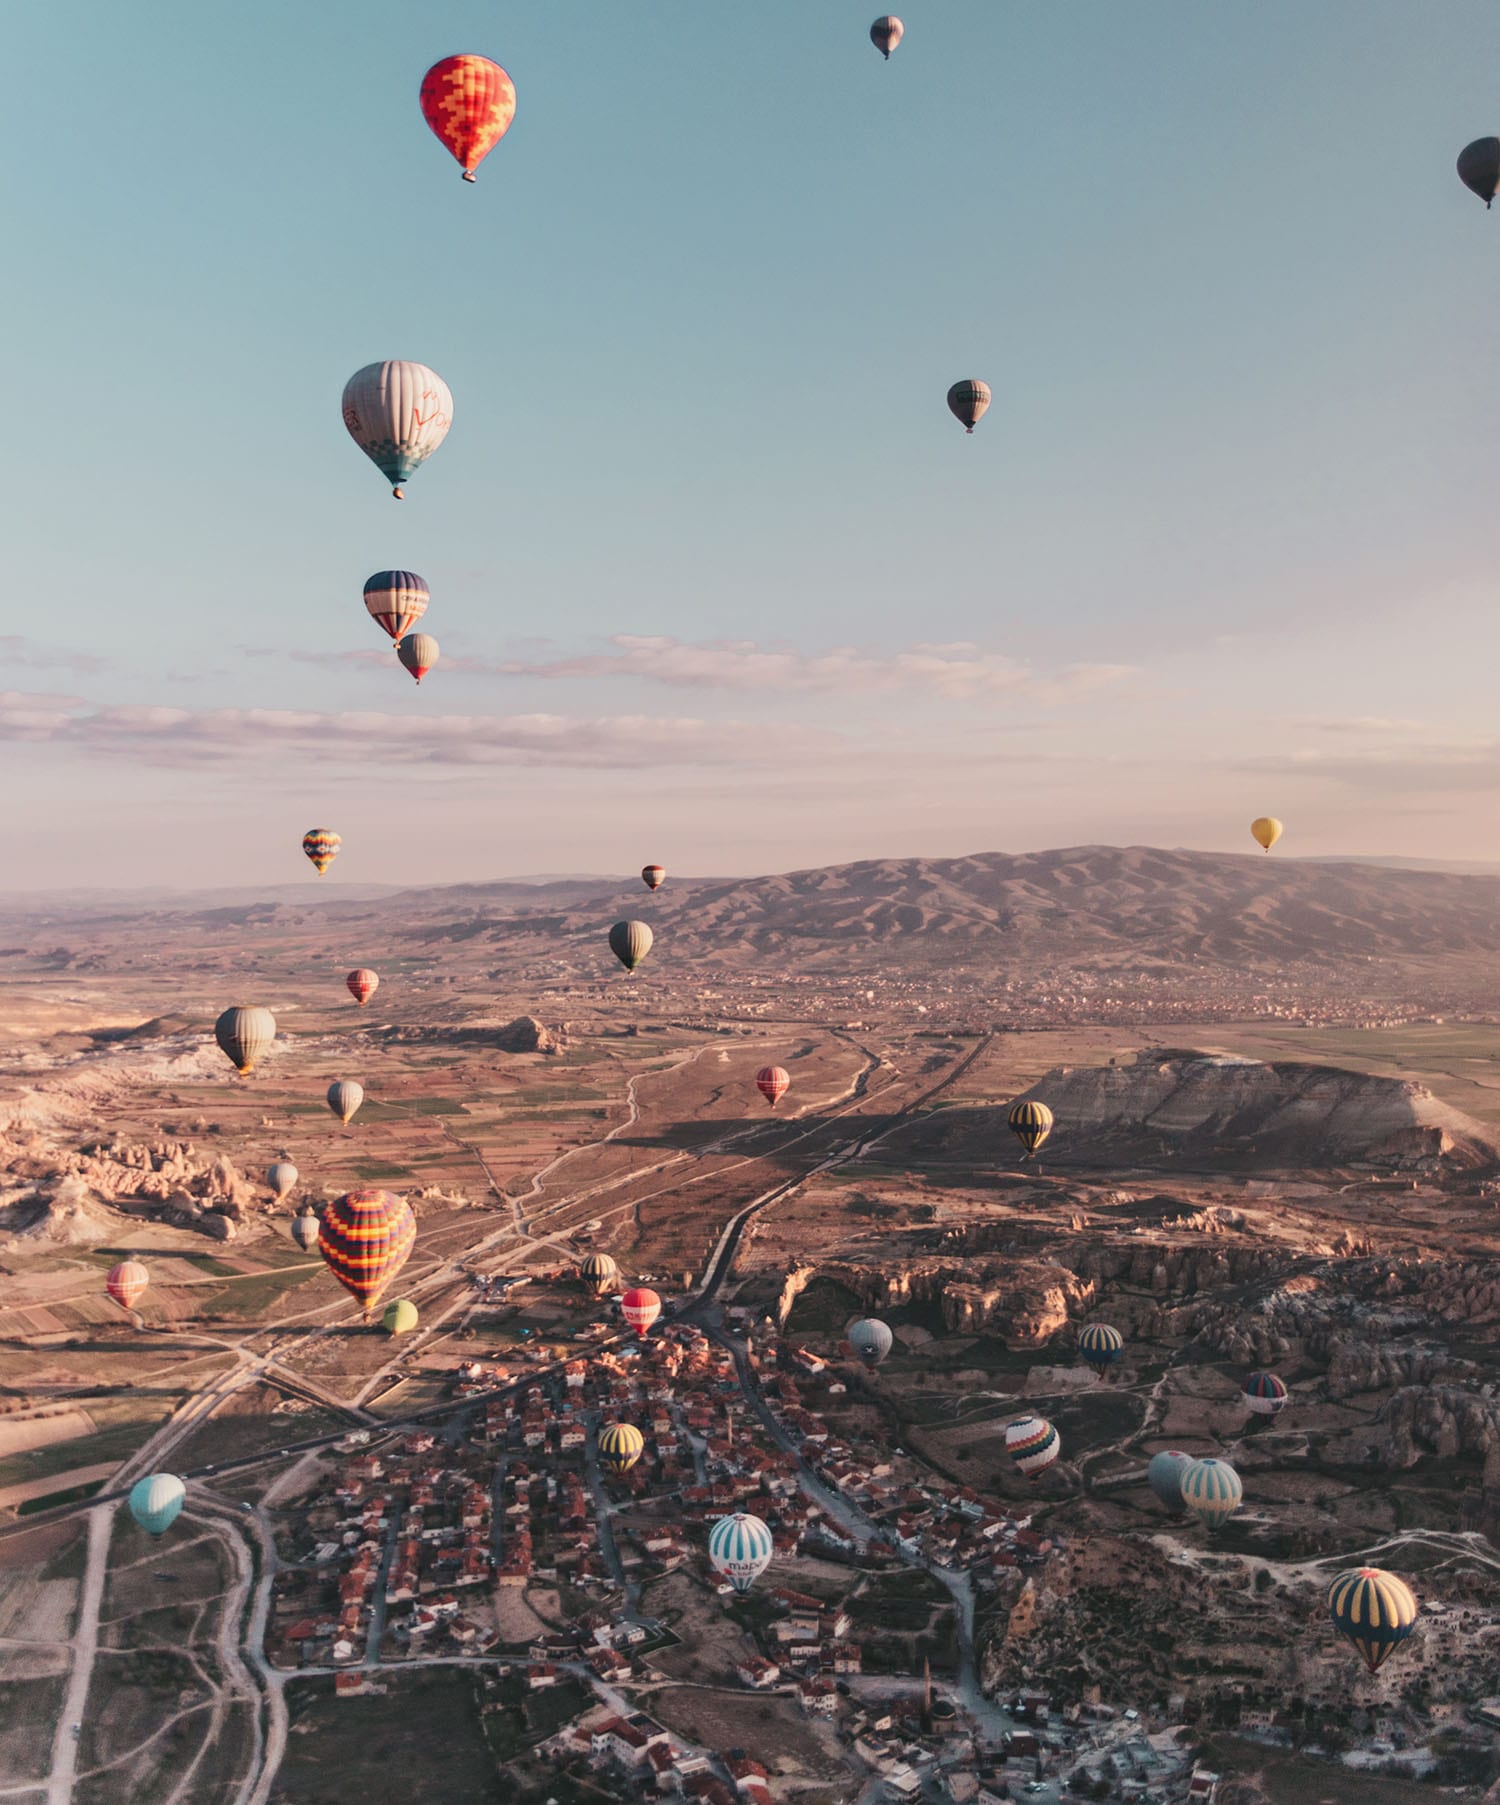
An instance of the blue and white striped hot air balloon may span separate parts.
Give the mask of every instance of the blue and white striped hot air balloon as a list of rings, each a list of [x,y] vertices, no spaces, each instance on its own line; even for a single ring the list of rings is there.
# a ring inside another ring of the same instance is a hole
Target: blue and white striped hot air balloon
[[[354,440],[392,484],[394,497],[402,499],[401,485],[438,448],[448,432],[453,412],[453,398],[445,382],[428,367],[415,362],[389,361],[365,365],[346,382],[342,400],[343,421]]]
[[[1184,1506],[1211,1530],[1239,1508],[1243,1498],[1243,1486],[1235,1469],[1225,1461],[1210,1457],[1196,1461],[1182,1473],[1181,1494]]]
[[[752,1515],[736,1513],[722,1518],[714,1524],[709,1537],[709,1559],[714,1568],[728,1579],[736,1592],[744,1594],[771,1562],[774,1549],[771,1531],[763,1521]]]

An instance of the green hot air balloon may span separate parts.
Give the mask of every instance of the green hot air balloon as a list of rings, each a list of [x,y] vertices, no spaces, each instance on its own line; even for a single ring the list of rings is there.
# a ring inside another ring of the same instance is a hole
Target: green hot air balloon
[[[618,922],[610,929],[608,938],[610,949],[632,975],[651,950],[654,938],[651,928],[641,921],[628,920]]]
[[[220,1048],[235,1065],[241,1075],[248,1075],[257,1061],[273,1043],[277,1030],[275,1017],[267,1008],[251,1006],[237,1006],[226,1009],[218,1018],[215,1025],[215,1038]]]
[[[417,1307],[409,1300],[401,1299],[392,1302],[385,1310],[382,1317],[382,1323],[387,1332],[394,1336],[409,1333],[418,1326],[419,1314]]]
[[[136,1522],[154,1538],[160,1537],[169,1529],[181,1512],[186,1495],[184,1482],[173,1474],[157,1473],[139,1480],[129,1493],[128,1506]]]

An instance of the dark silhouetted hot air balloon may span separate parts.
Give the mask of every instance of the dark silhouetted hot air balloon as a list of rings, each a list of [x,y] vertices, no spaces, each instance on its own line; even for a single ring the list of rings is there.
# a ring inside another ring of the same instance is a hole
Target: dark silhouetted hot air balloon
[[[1005,1431],[1005,1448],[1019,1471],[1034,1481],[1044,1469],[1057,1460],[1060,1454],[1060,1438],[1054,1426],[1044,1418],[1029,1416],[1010,1422]]]
[[[393,1301],[383,1312],[382,1327],[393,1336],[409,1333],[418,1326],[419,1314],[417,1307],[407,1299]]]
[[[899,44],[904,34],[903,21],[892,15],[884,15],[874,21],[869,29],[869,36],[875,47],[882,52],[884,59],[888,61],[892,52]]]
[[[580,1278],[595,1297],[603,1297],[617,1288],[620,1278],[619,1267],[611,1256],[601,1253],[594,1253],[585,1257],[580,1264],[579,1271]]]
[[[893,1348],[893,1335],[889,1326],[879,1319],[861,1319],[854,1322],[848,1330],[846,1338],[857,1356],[867,1366],[873,1369],[884,1361]]]
[[[1463,184],[1484,201],[1487,211],[1500,188],[1500,138],[1492,136],[1475,140],[1464,148],[1457,161],[1457,172]]]
[[[1178,1515],[1185,1510],[1182,1494],[1182,1479],[1184,1474],[1194,1463],[1194,1455],[1170,1449],[1156,1454],[1149,1461],[1146,1475],[1149,1486],[1158,1499],[1171,1512]]]
[[[1247,1408],[1255,1415],[1276,1416],[1286,1405],[1289,1398],[1288,1387],[1276,1374],[1263,1371],[1251,1372],[1245,1382],[1242,1394]]]
[[[1331,1585],[1328,1598],[1330,1616],[1337,1630],[1353,1645],[1373,1675],[1394,1650],[1412,1634],[1418,1615],[1418,1604],[1409,1586],[1400,1577],[1381,1569],[1365,1567],[1339,1573]]]
[[[1181,1475],[1181,1494],[1184,1507],[1212,1530],[1239,1508],[1243,1498],[1243,1487],[1237,1471],[1225,1461],[1210,1457],[1194,1461]]]
[[[184,1482],[174,1474],[157,1473],[145,1477],[136,1483],[129,1495],[128,1506],[135,1521],[155,1539],[165,1534],[182,1510],[186,1494]]]
[[[643,922],[628,920],[618,922],[610,929],[608,938],[611,950],[632,975],[652,949],[654,937],[651,928]]]
[[[1051,1110],[1043,1103],[1033,1100],[1022,1100],[1013,1105],[1008,1114],[1008,1126],[1021,1142],[1026,1157],[1032,1157],[1050,1135],[1054,1120]]]
[[[276,1022],[273,1014],[265,1008],[249,1006],[237,1006],[224,1010],[215,1023],[215,1036],[218,1046],[235,1065],[242,1076],[250,1072],[257,1061],[273,1043],[276,1035]]]
[[[652,863],[642,868],[641,877],[647,888],[653,892],[660,888],[667,874],[665,868],[659,864]]]
[[[393,485],[393,496],[403,499],[402,483],[433,454],[446,436],[452,421],[453,401],[447,386],[430,368],[415,362],[388,361],[365,366],[349,379],[342,397],[343,422],[353,439]]]
[[[735,1513],[720,1518],[714,1523],[709,1536],[709,1556],[711,1565],[728,1579],[737,1593],[746,1593],[772,1560],[774,1552],[772,1532],[760,1518],[744,1513]]]
[[[758,1089],[774,1108],[789,1088],[791,1080],[785,1069],[778,1066],[766,1066],[757,1073],[756,1084]]]
[[[337,833],[325,828],[312,828],[303,836],[302,849],[305,855],[314,866],[319,876],[323,875],[339,853],[341,846],[341,838]]]
[[[320,1231],[319,1217],[309,1208],[294,1218],[290,1226],[291,1236],[304,1251],[311,1251],[317,1247]]]
[[[346,1125],[358,1111],[364,1101],[364,1093],[361,1085],[356,1081],[335,1081],[327,1088],[326,1099],[329,1109]]]
[[[410,633],[401,639],[398,645],[398,657],[403,667],[409,671],[417,683],[437,663],[440,655],[439,643],[432,635],[424,633]]]
[[[621,1300],[622,1315],[629,1326],[639,1335],[646,1334],[661,1314],[661,1299],[654,1290],[642,1287],[626,1291]]]
[[[1120,1331],[1104,1323],[1093,1323],[1085,1326],[1078,1335],[1077,1344],[1079,1354],[1085,1363],[1100,1376],[1122,1357],[1124,1341]]]
[[[1252,836],[1265,852],[1269,852],[1284,832],[1283,824],[1277,819],[1272,817],[1261,817],[1253,821],[1251,825]]]
[[[370,1314],[384,1290],[404,1266],[416,1236],[416,1221],[406,1201],[377,1188],[350,1192],[327,1206],[320,1227],[318,1250],[333,1275]]]
[[[414,628],[429,607],[430,595],[426,582],[414,572],[386,570],[372,575],[364,585],[364,603],[370,615],[394,641],[399,641]]]
[[[362,1007],[379,986],[379,975],[371,968],[357,968],[348,973],[345,980],[346,985],[357,1004]]]
[[[644,1437],[638,1428],[628,1423],[615,1423],[601,1429],[598,1440],[598,1448],[601,1461],[613,1472],[621,1475],[635,1465],[644,1449]]]
[[[511,127],[517,99],[513,83],[503,67],[482,56],[467,54],[448,56],[431,67],[423,78],[419,95],[422,112],[431,130],[460,164],[465,182],[475,182],[475,170]]]
[[[282,1160],[274,1163],[267,1169],[266,1181],[273,1194],[274,1199],[279,1202],[286,1197],[298,1182],[299,1172],[295,1165],[288,1161]]]
[[[134,1260],[127,1260],[111,1268],[106,1279],[106,1290],[108,1295],[126,1310],[133,1310],[137,1301],[149,1285],[149,1272],[143,1264]]]
[[[991,400],[991,391],[986,383],[977,379],[967,379],[953,384],[947,394],[947,405],[955,417],[965,426],[968,433],[972,434],[975,426],[990,406]]]

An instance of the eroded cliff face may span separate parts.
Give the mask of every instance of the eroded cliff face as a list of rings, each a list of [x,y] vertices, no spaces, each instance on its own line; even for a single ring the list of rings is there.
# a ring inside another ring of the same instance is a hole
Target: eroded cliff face
[[[858,1296],[865,1308],[876,1311],[913,1302],[939,1304],[945,1327],[958,1333],[987,1329],[1000,1335],[1013,1352],[1040,1348],[1094,1302],[1096,1286],[1060,1265],[1040,1260],[967,1260],[961,1263],[936,1258],[881,1268],[834,1263],[816,1268],[818,1276],[830,1278]]]

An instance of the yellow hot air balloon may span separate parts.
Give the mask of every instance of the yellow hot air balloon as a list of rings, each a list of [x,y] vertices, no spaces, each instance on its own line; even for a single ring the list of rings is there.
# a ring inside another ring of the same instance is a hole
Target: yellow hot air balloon
[[[1250,830],[1254,839],[1268,853],[1284,832],[1282,821],[1272,817],[1261,817],[1253,820]]]

